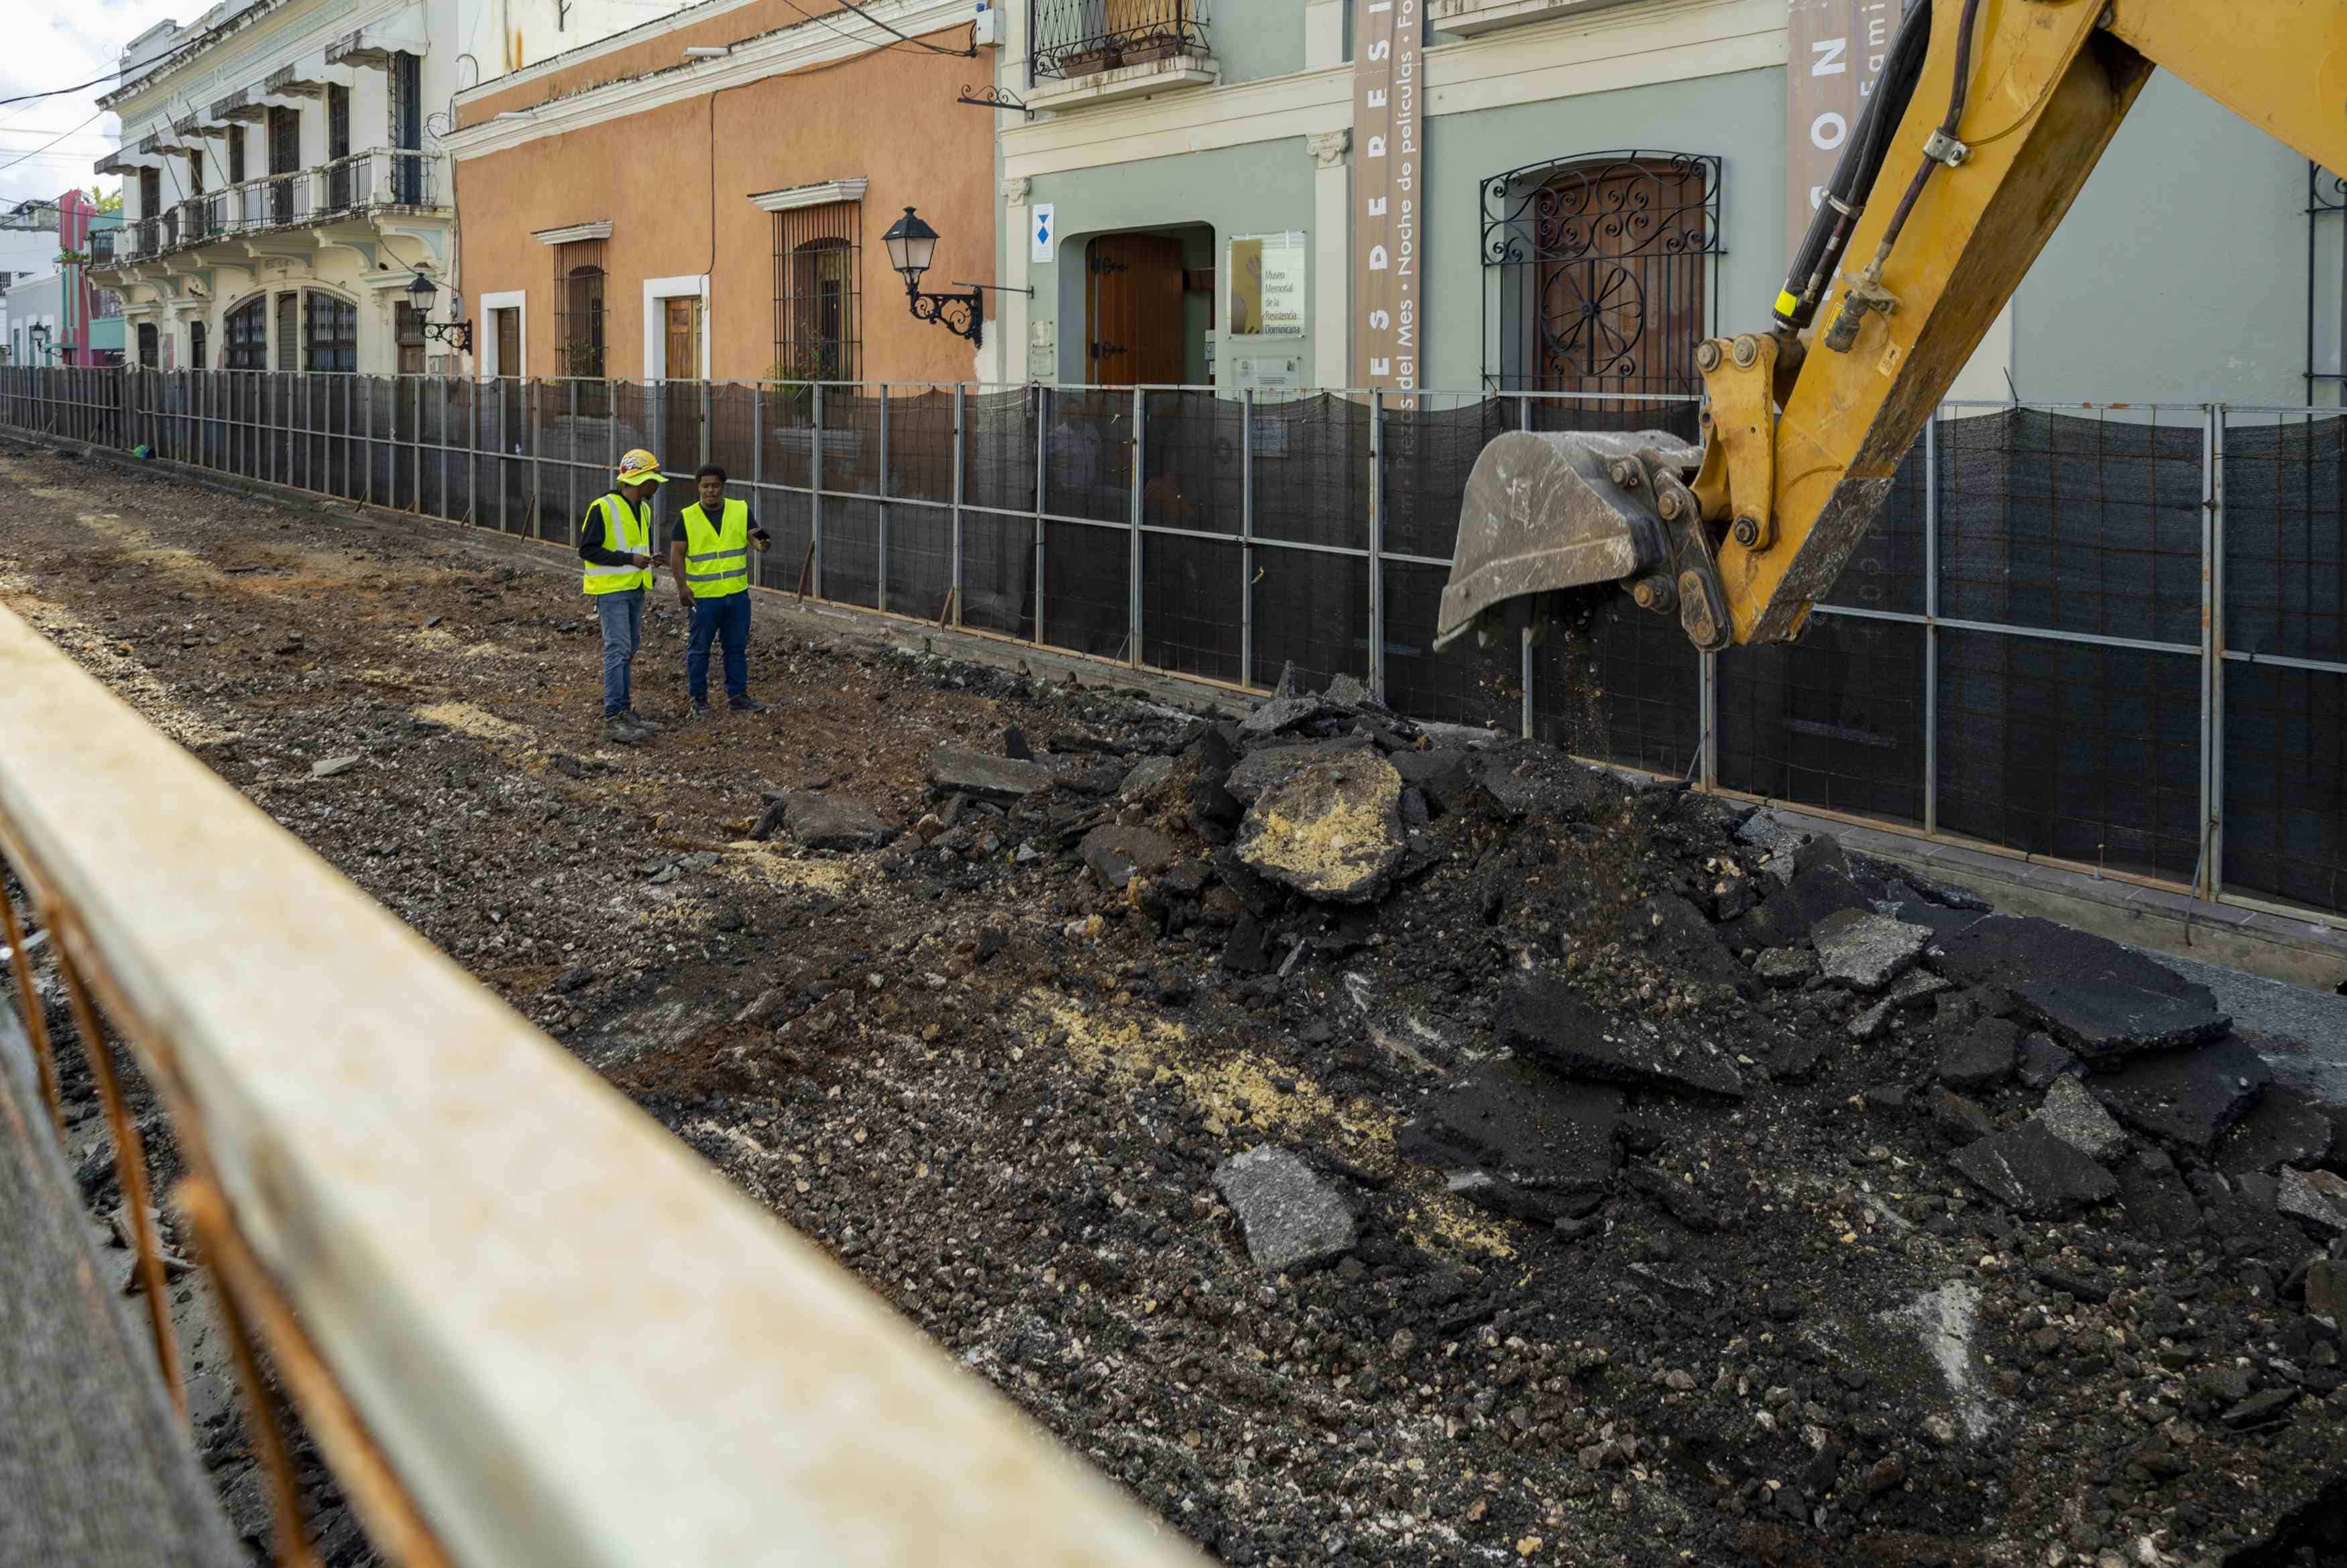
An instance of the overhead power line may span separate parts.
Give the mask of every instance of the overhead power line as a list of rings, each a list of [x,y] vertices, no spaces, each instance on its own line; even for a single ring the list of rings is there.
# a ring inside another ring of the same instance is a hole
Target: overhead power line
[[[106,111],[102,110],[88,120],[69,131],[62,133],[42,147],[0,164],[0,172],[17,165],[33,159],[68,137],[78,133],[105,117]],[[62,157],[77,157],[79,155],[56,155]]]

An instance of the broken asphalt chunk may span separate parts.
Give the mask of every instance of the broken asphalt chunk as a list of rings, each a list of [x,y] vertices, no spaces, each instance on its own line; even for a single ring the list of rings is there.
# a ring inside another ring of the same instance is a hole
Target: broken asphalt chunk
[[[1733,946],[1764,948],[1798,944],[1807,939],[1817,923],[1840,911],[1870,911],[1870,901],[1843,871],[1827,863],[1797,873],[1789,883],[1772,893],[1758,907],[1727,927]]]
[[[1668,1042],[1650,1036],[1635,1018],[1608,1018],[1558,980],[1526,976],[1505,987],[1500,998],[1493,1027],[1501,1044],[1567,1077],[1602,1082],[1686,1088],[1741,1099],[1746,1087],[1731,1060],[1692,1042]]]
[[[1983,1018],[1943,1043],[1939,1053],[1938,1077],[1954,1088],[1972,1090],[1991,1086],[2011,1075],[2015,1064],[2020,1028],[2002,1018]]]
[[[1256,872],[1313,898],[1339,902],[1370,902],[1384,895],[1407,848],[1399,822],[1400,779],[1390,764],[1372,751],[1311,764],[1266,789],[1248,810],[1235,848],[1239,860]]]
[[[2062,1140],[2101,1163],[2107,1164],[2124,1152],[2127,1141],[2125,1132],[2087,1089],[2075,1077],[2062,1076],[2052,1084],[2034,1118]]]
[[[1552,1227],[1583,1218],[1602,1201],[1602,1194],[1586,1191],[1570,1193],[1527,1186],[1477,1168],[1449,1173],[1446,1181],[1447,1191],[1501,1217]]]
[[[2230,1020],[2217,1010],[2213,992],[2113,942],[2034,917],[1990,916],[1940,942],[1932,962],[1940,972],[1964,984],[1995,984],[2010,991],[2024,1009],[2079,1055],[2092,1059],[2198,1044],[2225,1033]]]
[[[2329,1237],[2347,1235],[2347,1179],[2327,1170],[2303,1171],[2287,1166],[2280,1170],[2275,1205],[2282,1214],[2300,1220]]]
[[[1603,1189],[1617,1168],[1616,1137],[1624,1095],[1617,1088],[1562,1083],[1527,1064],[1500,1062],[1489,1064],[1430,1098],[1419,1117],[1403,1127],[1396,1142],[1404,1156],[1446,1171],[1481,1167],[1500,1177],[1548,1190],[1579,1192]]]
[[[2260,1056],[2238,1037],[2229,1035],[2213,1043],[2134,1057],[2118,1069],[2091,1079],[2091,1089],[2121,1121],[2146,1133],[2207,1153],[2219,1135],[2253,1105],[2269,1083],[2271,1074]]]
[[[1270,1272],[1286,1272],[1332,1260],[1351,1250],[1357,1238],[1354,1217],[1341,1196],[1295,1154],[1263,1144],[1223,1162],[1213,1173],[1212,1183],[1239,1219],[1250,1257],[1257,1268]]]
[[[2168,1155],[2156,1149],[2142,1149],[2116,1167],[2127,1227],[2142,1239],[2170,1244],[2186,1242],[2200,1235],[2204,1225],[2198,1206]]]
[[[1364,736],[1346,735],[1325,740],[1286,741],[1255,747],[1229,770],[1224,787],[1241,802],[1253,802],[1267,789],[1310,764],[1348,753],[1372,750],[1371,742]]]
[[[1820,920],[1810,932],[1824,977],[1868,993],[1881,991],[1915,962],[1932,933],[1927,926],[1908,924],[1880,914],[1858,910],[1840,910]]]
[[[1963,1175],[2010,1208],[2033,1218],[2055,1218],[2117,1196],[2118,1183],[2102,1166],[2059,1137],[2044,1124],[2033,1119],[2007,1131],[1992,1135],[1958,1151],[1952,1162]]]
[[[1016,801],[1050,789],[1056,774],[1051,769],[1038,762],[995,756],[961,748],[939,747],[931,752],[927,770],[929,782],[941,790],[955,791],[998,801]]]
[[[1239,722],[1241,735],[1250,739],[1262,739],[1303,727],[1320,718],[1335,716],[1341,711],[1314,696],[1277,697],[1263,704]]]
[[[2222,1135],[2214,1148],[2218,1166],[2229,1173],[2272,1171],[2284,1165],[2304,1166],[2321,1163],[2332,1150],[2335,1135],[2333,1125],[2322,1107],[2293,1089],[2275,1086]]]
[[[1720,928],[1715,928],[1687,899],[1673,894],[1660,894],[1643,901],[1624,916],[1624,938],[1645,947],[1651,959],[1697,982],[1751,993],[1754,984],[1751,975],[1738,963],[1721,941]]]
[[[751,837],[760,840],[768,839],[777,827],[788,832],[796,842],[809,849],[850,851],[883,848],[898,836],[899,830],[882,820],[868,805],[851,797],[806,791],[779,791]]]
[[[1103,891],[1122,892],[1135,875],[1153,875],[1172,866],[1178,854],[1173,843],[1159,833],[1146,828],[1109,824],[1092,829],[1081,840],[1080,855]]]

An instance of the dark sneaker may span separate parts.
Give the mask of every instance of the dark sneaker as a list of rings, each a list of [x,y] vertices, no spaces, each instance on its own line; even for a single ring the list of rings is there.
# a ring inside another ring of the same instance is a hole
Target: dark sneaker
[[[658,722],[650,719],[630,708],[623,716],[631,725],[649,732],[657,733],[661,727]]]
[[[622,745],[634,745],[651,738],[652,732],[630,723],[625,715],[616,715],[606,718],[600,736],[605,740]]]
[[[706,721],[713,717],[712,708],[704,702],[698,702],[692,705],[690,717],[696,721]]]
[[[758,714],[765,714],[771,711],[767,706],[753,698],[743,697],[729,700],[729,707],[732,711],[739,713]]]

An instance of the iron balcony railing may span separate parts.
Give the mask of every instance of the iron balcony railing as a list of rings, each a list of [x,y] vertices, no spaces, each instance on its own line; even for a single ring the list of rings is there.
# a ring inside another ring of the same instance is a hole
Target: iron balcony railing
[[[101,264],[112,261],[116,253],[117,231],[109,229],[93,231],[89,237],[89,252],[92,262]]]
[[[263,176],[177,203],[161,213],[126,223],[107,263],[118,265],[147,259],[208,239],[394,209],[431,209],[441,205],[438,154],[417,150],[376,148],[302,170]]]
[[[1030,35],[1033,41],[1030,78],[1077,78],[1114,68],[1183,56],[1205,56],[1209,52],[1208,0],[1030,0]]]

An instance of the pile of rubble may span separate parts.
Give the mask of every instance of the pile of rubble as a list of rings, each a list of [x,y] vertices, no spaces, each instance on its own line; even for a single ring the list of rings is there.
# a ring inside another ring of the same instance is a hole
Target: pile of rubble
[[[2200,987],[2127,948],[2044,921],[1995,914],[1981,900],[1699,793],[1629,784],[1543,747],[1408,723],[1345,680],[1317,695],[1285,690],[1242,722],[1210,722],[1150,705],[1094,698],[1083,734],[1038,756],[1014,730],[999,754],[942,747],[930,758],[930,809],[902,834],[852,801],[780,796],[761,828],[819,847],[876,850],[897,882],[946,899],[1062,864],[1092,884],[1088,908],[1042,932],[1059,990],[1280,1039],[1309,1063],[1309,1091],[1389,1114],[1396,1167],[1295,1130],[1249,1144],[1215,1119],[1214,1205],[1264,1275],[1324,1279],[1374,1341],[1340,1387],[1411,1410],[1443,1386],[1426,1358],[1488,1359],[1495,1380],[1465,1403],[1468,1423],[1562,1462],[1546,1518],[1584,1508],[1675,1561],[1706,1540],[1783,1559],[1896,1541],[2037,1543],[2041,1561],[2191,1562],[2247,1547],[2339,1494],[2347,1415],[2339,1329],[2347,1309],[2347,1111],[2283,1084]],[[1500,1229],[1502,1268],[1450,1268],[1427,1248],[1417,1167]],[[1085,953],[1104,948],[1146,955],[1096,981]]]

